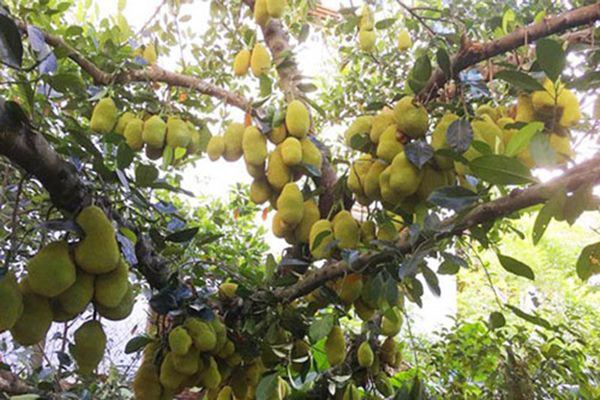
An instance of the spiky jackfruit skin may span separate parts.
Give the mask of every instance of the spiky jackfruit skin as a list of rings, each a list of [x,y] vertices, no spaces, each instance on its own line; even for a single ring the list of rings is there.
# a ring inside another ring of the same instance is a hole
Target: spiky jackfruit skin
[[[217,340],[213,327],[209,323],[197,318],[189,318],[184,322],[184,326],[187,330],[195,346],[199,351],[204,352],[213,350],[216,346]]]
[[[374,354],[368,341],[363,341],[360,345],[357,351],[357,356],[358,362],[361,367],[372,367],[374,360]]]
[[[239,123],[232,122],[228,126],[223,136],[224,145],[223,158],[228,161],[235,161],[239,159],[243,154],[243,150],[242,145],[244,133],[245,129],[243,124]]]
[[[181,119],[176,117],[169,117],[167,121],[167,125],[166,140],[167,145],[173,148],[186,148],[191,140],[191,135],[187,123]]]
[[[183,355],[187,353],[192,345],[192,339],[185,328],[182,326],[177,326],[169,332],[168,339],[169,347],[173,353],[179,355]]]
[[[278,126],[274,127],[273,128],[270,133],[269,132],[268,138],[271,142],[272,143],[276,145],[281,143],[286,139],[287,135],[287,130],[284,123],[282,123]]]
[[[144,123],[141,119],[137,118],[132,118],[126,126],[123,131],[123,135],[127,144],[132,150],[136,151],[140,151],[143,147],[144,143],[143,136],[143,131]]]
[[[352,249],[357,247],[360,237],[360,228],[350,212],[346,210],[342,210],[336,214],[332,222],[333,226],[334,237],[338,242],[338,247],[345,249]]]
[[[359,29],[362,30],[370,31],[374,29],[374,16],[372,11],[368,4],[364,3],[361,9],[361,13],[359,23]]]
[[[10,331],[14,341],[24,346],[29,346],[38,343],[44,339],[49,329],[52,322],[53,314],[49,300],[32,292],[29,286],[28,280],[24,279],[19,284],[19,290],[22,296],[22,312]]]
[[[196,126],[188,122],[188,127],[190,134],[190,141],[187,147],[187,154],[193,155],[196,154],[200,154],[207,149],[208,141],[213,137],[209,133],[208,136],[205,132],[201,133]]]
[[[376,226],[374,222],[370,220],[366,220],[360,224],[360,241],[365,244],[369,244],[372,241],[376,239]]]
[[[221,375],[219,371],[217,363],[213,357],[209,357],[207,366],[198,374],[199,381],[202,386],[209,389],[215,389],[220,385],[221,381]]]
[[[113,321],[119,321],[124,319],[131,315],[132,310],[135,303],[135,291],[130,283],[125,294],[117,306],[113,307],[106,307],[100,304],[96,304],[96,309],[100,316]]]
[[[360,30],[359,33],[359,46],[361,50],[368,52],[372,51],[374,49],[376,41],[376,35],[374,31]]]
[[[399,32],[398,37],[398,46],[397,46],[399,51],[405,51],[411,48],[412,46],[412,40],[409,33],[406,29],[403,29]]]
[[[60,305],[61,308],[68,314],[77,315],[84,311],[88,304],[92,301],[94,292],[94,275],[85,272],[80,269],[77,269],[75,282],[68,289],[57,296],[56,300]]]
[[[129,122],[135,118],[135,114],[131,112],[127,112],[123,113],[118,119],[117,123],[114,129],[114,132],[120,135],[123,135],[126,127]]]
[[[82,210],[76,218],[77,223],[85,233],[85,236],[76,247],[74,253],[76,265],[86,272],[94,274],[102,274],[107,273],[113,270],[117,267],[120,257],[118,245],[115,236],[115,231],[110,221],[100,207],[94,206],[88,206]]]
[[[391,166],[391,173],[389,183],[392,190],[399,194],[404,198],[416,192],[421,181],[421,173],[418,168],[413,165],[407,158],[405,153],[401,152],[393,159]]]
[[[300,140],[302,148],[302,163],[306,164],[311,165],[320,171],[322,166],[322,155],[319,149],[312,141],[309,137]]]
[[[95,302],[109,308],[117,306],[121,301],[127,292],[129,285],[128,277],[129,267],[122,257],[119,261],[117,268],[108,273],[97,276],[94,283],[94,298]]]
[[[382,202],[385,208],[394,209],[398,204],[404,198],[402,194],[397,192],[391,187],[390,183],[390,179],[392,172],[391,166],[387,166],[382,172],[379,177],[379,182]]]
[[[352,164],[349,171],[347,182],[348,188],[354,193],[360,196],[365,196],[363,186],[366,179],[366,176],[370,168],[373,163],[372,157],[367,154],[362,156],[354,162]]]
[[[266,179],[265,163],[263,163],[259,165],[253,165],[246,162],[245,161],[245,165],[247,173],[252,177],[256,179],[260,179],[262,178]]]
[[[94,320],[86,322],[75,331],[74,338],[74,344],[70,347],[70,351],[77,364],[79,373],[85,375],[91,374],[95,370],[102,359],[104,354],[106,343],[106,335],[100,322]]]
[[[300,222],[295,229],[294,233],[296,242],[303,243],[309,243],[310,239],[310,231],[313,224],[317,222],[320,218],[320,211],[318,206],[314,199],[309,199],[304,201],[303,208],[303,216]]]
[[[282,142],[281,147],[281,152],[282,158],[285,164],[291,167],[300,164],[302,161],[302,146],[300,142],[297,138],[293,137],[288,137]]]
[[[24,307],[22,294],[19,288],[15,277],[12,272],[9,272],[0,277],[0,303],[2,306],[2,312],[0,312],[0,332],[11,329],[20,317]]]
[[[136,372],[132,385],[134,396],[136,400],[161,400],[161,396],[162,388],[160,384],[158,368],[154,365],[153,360],[144,358],[140,366]]]
[[[303,206],[304,200],[301,191],[295,183],[288,183],[283,187],[282,191],[277,200],[277,209],[283,221],[290,226],[295,226],[299,224],[303,216]]]
[[[69,288],[76,281],[76,269],[70,255],[69,246],[66,241],[57,241],[49,244],[41,249],[34,257],[30,259],[27,265],[28,278],[29,286],[34,293],[46,297],[54,297],[60,294]]]
[[[422,202],[426,201],[430,194],[436,189],[446,186],[452,186],[454,175],[453,171],[440,171],[428,165],[425,165],[422,170],[421,175],[421,181],[415,194],[420,201]]]
[[[350,304],[354,302],[360,295],[363,285],[362,279],[362,275],[354,273],[348,275],[343,278],[340,284],[338,292],[338,297],[346,304]]]
[[[303,138],[307,135],[310,128],[310,115],[308,110],[302,102],[298,100],[294,100],[287,105],[285,121],[286,121],[286,127],[289,134],[299,139]]]
[[[450,125],[459,118],[456,114],[448,113],[442,116],[432,133],[431,145],[435,152],[436,151],[449,148],[446,138],[446,133]],[[437,154],[434,156],[436,162],[441,169],[447,170],[452,169],[454,164],[451,158],[442,156]]]
[[[331,366],[335,366],[339,365],[345,361],[346,355],[346,344],[343,331],[339,326],[335,325],[332,329],[327,337],[325,344],[325,348],[326,354],[328,361]]]
[[[224,154],[225,146],[224,138],[221,136],[213,136],[209,141],[207,147],[207,155],[211,161],[215,161],[219,159]]]
[[[331,243],[334,239],[333,234],[333,226],[329,220],[321,219],[313,224],[310,230],[309,241],[309,245],[312,256],[317,259],[326,258],[330,256],[333,250]]]
[[[429,117],[426,109],[422,104],[415,102],[414,96],[406,96],[399,100],[394,109],[394,114],[398,128],[403,134],[412,138],[420,138],[424,136],[427,131],[429,123]]]
[[[184,381],[187,375],[181,373],[175,368],[174,361],[174,353],[168,352],[165,356],[162,362],[160,367],[159,380],[161,385],[165,388],[169,389],[174,390],[180,387]]]
[[[250,200],[256,204],[262,204],[269,200],[272,194],[270,186],[265,178],[254,179],[250,187]]]
[[[236,283],[230,282],[223,282],[219,287],[219,295],[224,298],[227,299],[231,299],[235,297],[238,286]]]
[[[266,138],[255,126],[249,126],[244,130],[242,144],[243,153],[245,161],[249,164],[256,166],[262,165],[266,160],[268,154]]]
[[[396,155],[404,150],[404,145],[398,140],[397,135],[397,127],[395,124],[387,127],[384,131],[379,138],[379,142],[377,147],[376,152],[377,157],[389,163],[391,163]]]
[[[176,370],[182,374],[187,375],[192,375],[198,372],[199,366],[204,366],[199,363],[201,362],[199,350],[192,346],[191,346],[188,351],[182,354],[177,354],[172,351],[173,357],[173,365]]]
[[[274,235],[279,238],[284,238],[293,233],[293,227],[283,221],[279,212],[277,212],[273,215],[272,224],[272,231]]]
[[[255,77],[259,77],[268,73],[271,67],[271,56],[269,52],[262,43],[255,43],[251,56],[250,65],[252,72]]]
[[[382,133],[391,125],[395,124],[394,114],[392,110],[385,108],[378,114],[373,118],[371,128],[369,135],[371,142],[375,143],[375,144],[379,143],[379,139]]]
[[[395,317],[396,318],[391,318],[384,314],[381,323],[381,334],[385,336],[392,337],[396,336],[399,332],[401,328],[403,320],[402,312],[396,308],[391,308],[392,311]]]
[[[145,121],[142,134],[143,141],[149,146],[156,149],[162,149],[164,145],[167,129],[167,125],[160,116],[154,115]]]
[[[269,19],[269,15],[267,7],[267,0],[256,0],[254,4],[253,14],[255,20],[259,25],[263,26],[267,23]]]
[[[361,400],[362,396],[359,390],[354,383],[349,383],[344,390],[343,397],[342,395],[342,400]]]
[[[364,193],[367,198],[372,201],[376,201],[381,199],[381,195],[379,182],[379,178],[382,172],[387,168],[387,164],[380,160],[375,160],[371,165],[364,179],[363,185]]]
[[[118,116],[118,111],[114,101],[110,98],[104,98],[99,101],[94,108],[90,122],[90,129],[95,132],[103,134],[111,133],[117,122]]]
[[[247,49],[243,49],[235,56],[233,66],[233,71],[236,76],[242,76],[246,75],[250,67],[251,52]]]
[[[267,0],[267,10],[270,17],[276,18],[280,18],[284,13],[287,6],[287,0]]]

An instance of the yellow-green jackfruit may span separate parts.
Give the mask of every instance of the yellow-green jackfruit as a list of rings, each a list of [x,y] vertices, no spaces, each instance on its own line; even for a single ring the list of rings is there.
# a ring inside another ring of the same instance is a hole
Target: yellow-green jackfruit
[[[256,43],[252,51],[250,64],[252,72],[254,76],[259,77],[268,73],[271,67],[271,56],[269,52],[262,43]],[[265,0],[260,0],[256,2],[258,3],[260,1],[267,1]]]
[[[211,161],[215,161],[219,159],[224,154],[225,146],[224,138],[221,136],[212,136],[208,143],[207,148],[207,152],[208,156]]]
[[[131,284],[129,284],[128,288],[125,294],[117,306],[113,307],[106,307],[100,304],[96,304],[96,309],[100,316],[113,321],[117,321],[122,320],[126,318],[132,313],[133,307],[135,303],[135,293]]]
[[[391,309],[393,315],[389,316],[385,313],[381,322],[381,334],[385,336],[392,337],[396,336],[399,332],[401,328],[403,320],[403,316],[401,312],[396,308]]]
[[[103,98],[98,102],[94,108],[90,122],[90,130],[103,134],[111,133],[117,122],[118,116],[118,111],[114,101],[110,98]]]
[[[334,239],[333,234],[333,227],[330,221],[322,219],[313,224],[310,230],[309,241],[311,254],[317,259],[326,258],[330,256],[333,250],[331,243]]]
[[[219,294],[223,297],[227,299],[232,299],[230,298],[236,297],[235,296],[238,286],[236,283],[230,282],[223,282],[219,287]]]
[[[425,165],[421,171],[422,178],[416,193],[417,198],[421,201],[425,201],[434,190],[444,186],[452,186],[454,176],[453,171],[439,171],[428,165]]]
[[[409,33],[406,29],[403,29],[399,32],[398,37],[398,50],[401,51],[405,51],[411,48],[412,46],[412,40]]]
[[[278,126],[274,127],[273,128],[270,133],[269,132],[268,138],[272,143],[276,145],[283,142],[287,136],[287,131],[284,123],[282,123]]]
[[[393,159],[391,166],[391,173],[389,183],[392,190],[404,197],[406,197],[416,192],[419,186],[421,179],[421,174],[417,167],[414,166],[407,158],[405,153],[401,152]]]
[[[383,161],[379,160],[375,160],[371,165],[363,181],[364,195],[372,201],[381,200],[381,195],[379,183],[379,178],[381,174],[385,169],[388,165]]]
[[[293,136],[300,139],[304,138],[308,133],[310,126],[310,115],[308,110],[302,102],[298,100],[294,100],[289,103],[287,107],[285,120],[288,133]]]
[[[346,210],[342,210],[336,214],[333,220],[333,227],[334,237],[338,242],[338,247],[346,249],[352,249],[357,247],[360,237],[360,228],[350,212]]]
[[[185,328],[182,326],[177,326],[169,332],[168,339],[169,347],[173,353],[179,355],[183,355],[187,353],[192,345],[192,339]]]
[[[309,200],[304,201],[303,208],[303,214],[302,218],[300,222],[296,227],[294,232],[295,236],[295,241],[303,243],[309,243],[310,237],[310,231],[313,224],[317,222],[320,218],[320,213],[319,208],[316,202],[312,199],[307,199]]]
[[[234,395],[231,386],[226,386],[222,387],[218,394],[216,398],[216,400],[234,400]]]
[[[142,56],[147,63],[149,64],[153,64],[156,62],[157,58],[157,54],[156,49],[154,44],[150,44],[146,46],[145,47],[143,51]]]
[[[168,389],[177,389],[183,383],[187,376],[187,375],[181,373],[175,368],[174,361],[174,355],[172,352],[168,352],[165,356],[161,364],[160,369],[159,378],[160,384],[164,387]]]
[[[2,306],[2,312],[0,312],[0,332],[7,330],[12,328],[20,317],[24,307],[23,302],[23,297],[20,291],[15,277],[13,273],[9,272],[0,277],[0,303]]]
[[[450,125],[459,118],[456,114],[448,113],[441,118],[432,133],[431,145],[435,152],[436,151],[449,148],[446,138],[446,133]],[[435,159],[436,162],[441,169],[447,170],[453,168],[453,161],[451,158],[435,154]]]
[[[158,373],[158,369],[151,360],[143,360],[136,372],[132,385],[134,396],[136,400],[161,400],[161,396],[162,388],[159,381]]]
[[[108,273],[116,268],[120,258],[119,250],[115,236],[115,231],[110,221],[102,210],[96,206],[88,206],[82,210],[76,218],[77,224],[81,227],[85,234],[85,236],[76,247],[74,253],[76,265],[88,273],[97,274]]]
[[[142,134],[143,141],[151,147],[157,149],[162,149],[164,145],[167,128],[167,124],[163,121],[161,117],[156,114],[145,121]]]
[[[342,398],[342,400],[361,400],[362,396],[359,390],[354,383],[351,383],[346,386]]]
[[[364,189],[363,190],[365,179],[368,172],[373,163],[372,157],[366,153],[354,162],[352,164],[349,171],[347,182],[348,188],[354,193],[360,196],[365,196]]]
[[[57,241],[49,244],[41,249],[34,257],[30,259],[27,266],[29,288],[36,294],[46,297],[54,297],[60,294],[69,288],[75,282],[76,276],[76,269],[69,253],[69,244],[65,241]]]
[[[376,239],[376,226],[374,222],[370,220],[366,220],[360,224],[360,239],[362,243],[367,244]]]
[[[369,321],[374,315],[375,311],[376,310],[365,304],[363,300],[359,297],[354,303],[354,309],[356,314],[360,319],[364,321]]]
[[[374,354],[368,341],[363,341],[360,345],[357,351],[357,356],[358,362],[361,367],[372,367],[374,360]]]
[[[167,121],[167,125],[166,140],[167,145],[173,148],[186,148],[191,140],[191,136],[189,128],[187,123],[181,119],[176,117],[169,117]]]
[[[277,200],[277,209],[282,220],[287,224],[291,226],[295,226],[299,224],[303,216],[303,205],[304,201],[302,193],[295,183],[288,183],[283,187],[282,191]]]
[[[342,280],[339,287],[338,296],[344,303],[348,304],[352,304],[360,295],[363,285],[362,279],[362,275],[357,273],[353,273],[345,276]]]
[[[189,375],[195,374],[198,370],[201,362],[199,350],[192,346],[188,351],[182,354],[178,354],[174,352],[171,352],[173,365],[176,370],[182,374]]]
[[[287,0],[267,0],[267,10],[270,17],[276,18],[280,18],[283,14],[287,6]]]
[[[53,313],[48,299],[33,293],[29,287],[26,279],[20,283],[19,289],[22,295],[22,312],[10,331],[14,341],[24,346],[29,346],[38,343],[44,339],[50,327],[53,317]]]
[[[359,45],[361,50],[368,52],[373,50],[375,46],[376,40],[376,35],[374,31],[363,30],[359,30]]]
[[[135,114],[129,111],[124,113],[120,116],[114,129],[114,132],[118,134],[123,135],[124,132],[127,125],[131,120],[135,118]]]
[[[424,136],[427,131],[429,123],[429,117],[427,111],[423,105],[416,103],[414,98],[410,96],[406,96],[399,100],[394,109],[394,113],[397,125],[399,129],[403,134],[412,138],[419,138]]]
[[[531,99],[531,96],[528,94],[520,94],[517,99],[517,110],[515,118],[516,122],[531,122],[535,120],[535,116]]]
[[[184,325],[192,339],[195,347],[202,352],[210,351],[214,349],[217,341],[213,327],[208,323],[197,318],[188,318],[184,323]]]
[[[262,204],[269,200],[272,194],[272,192],[269,184],[265,178],[260,178],[258,179],[254,179],[250,187],[250,200],[256,204]]]
[[[376,152],[378,158],[383,159],[390,164],[396,155],[404,150],[403,144],[398,140],[397,135],[397,128],[395,124],[388,126],[380,136]]]
[[[382,111],[373,118],[370,133],[370,139],[373,143],[377,144],[381,135],[390,125],[394,125],[395,123],[394,115],[393,111],[385,107]]]
[[[264,163],[268,155],[267,150],[266,138],[255,126],[249,126],[244,130],[242,143],[242,147],[245,161],[249,164],[257,166]]]
[[[213,357],[209,357],[208,364],[198,375],[199,381],[202,386],[209,389],[215,389],[220,385],[221,381],[221,375],[219,371],[217,363]]]
[[[92,300],[94,292],[94,275],[86,273],[80,269],[77,269],[75,282],[65,291],[60,294],[57,298],[57,300],[63,310],[67,313],[73,315],[77,315],[84,311],[87,306]]]
[[[302,147],[302,163],[306,164],[311,165],[320,171],[322,164],[322,156],[321,152],[317,146],[313,143],[309,136],[300,140]]]
[[[223,158],[228,161],[235,161],[239,159],[243,154],[243,148],[242,146],[244,133],[245,129],[243,124],[231,122],[228,126],[223,136],[224,146]]]
[[[267,7],[267,0],[256,0],[254,4],[253,14],[255,20],[259,25],[263,26],[267,23],[269,19],[269,15]]]
[[[366,141],[368,142],[371,129],[372,129],[372,124],[374,120],[373,116],[366,115],[364,116],[359,116],[348,128],[344,133],[344,141],[347,146],[354,149],[359,150],[363,150]],[[354,139],[361,136],[362,140]]]
[[[233,66],[234,74],[238,76],[242,76],[247,74],[249,67],[250,69],[250,63],[251,53],[248,49],[243,49],[236,55],[234,61]]]
[[[123,258],[121,258],[117,267],[111,272],[97,276],[94,283],[94,299],[97,304],[100,304],[106,307],[116,307],[121,301],[127,292],[129,285],[128,277],[129,267]]]
[[[90,374],[95,370],[102,359],[104,354],[106,343],[106,335],[100,322],[92,320],[86,322],[75,331],[74,338],[74,343],[70,348],[71,354],[77,363],[79,373],[85,375]]]
[[[335,325],[330,332],[326,340],[325,345],[326,355],[330,365],[335,366],[339,365],[345,361],[346,355],[346,344],[343,331],[338,325]]]
[[[267,163],[263,163],[259,165],[255,165],[245,162],[246,171],[247,171],[250,176],[256,179],[265,178],[265,164]]]
[[[301,163],[302,159],[302,146],[300,142],[297,138],[293,137],[288,137],[282,142],[281,147],[281,152],[282,158],[285,164],[289,166],[295,166]]]
[[[374,28],[374,16],[372,11],[368,4],[364,3],[362,7],[361,12],[359,23],[359,29],[361,30],[372,31]]]
[[[144,143],[143,136],[143,131],[144,123],[141,119],[137,118],[132,118],[126,126],[123,131],[123,135],[127,144],[132,150],[136,151],[140,151],[143,147]]]

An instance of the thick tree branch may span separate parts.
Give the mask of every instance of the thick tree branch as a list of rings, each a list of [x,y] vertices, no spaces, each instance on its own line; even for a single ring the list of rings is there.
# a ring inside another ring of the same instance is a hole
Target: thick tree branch
[[[451,69],[453,77],[458,76],[459,72],[482,61],[515,49],[538,39],[576,27],[592,23],[600,19],[600,1],[596,3],[569,11],[557,16],[545,18],[542,22],[519,28],[507,35],[499,39],[482,44],[473,43],[463,49],[451,59]],[[438,96],[438,90],[442,88],[449,78],[439,67],[432,75],[417,97],[425,103]]]
[[[545,183],[536,184],[524,189],[516,189],[508,195],[489,202],[478,205],[465,215],[460,217],[452,217],[442,222],[442,228],[436,239],[438,240],[463,234],[467,230],[485,222],[489,222],[534,205],[546,202],[551,194],[562,188],[572,191],[583,185],[600,183],[600,154],[591,159],[567,170],[564,174]],[[365,266],[390,260],[397,257],[398,253],[386,255],[385,253],[372,251],[361,255],[351,266],[344,261],[333,262],[306,275],[293,285],[275,292],[275,296],[282,301],[291,301],[307,294],[321,286],[326,282],[340,277],[353,271],[361,270]],[[408,237],[401,237],[396,244],[397,250],[402,254],[406,255],[411,253],[419,242],[411,244]]]

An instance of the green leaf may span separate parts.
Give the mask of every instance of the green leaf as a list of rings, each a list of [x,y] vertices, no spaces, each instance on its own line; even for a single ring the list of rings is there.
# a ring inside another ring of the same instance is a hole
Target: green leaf
[[[135,174],[135,179],[136,183],[140,186],[149,186],[158,178],[159,172],[154,166],[141,164],[136,167]]]
[[[166,236],[164,240],[167,241],[175,242],[177,243],[186,242],[190,240],[196,235],[199,230],[198,226],[193,228],[191,228],[178,231],[173,233]]]
[[[273,396],[276,394],[278,381],[278,376],[275,372],[274,374],[264,376],[261,380],[256,388],[255,396],[257,400],[268,400],[274,398]]]
[[[153,341],[150,337],[142,335],[143,336],[137,336],[129,340],[125,347],[125,351],[124,349],[125,354],[129,354],[140,351],[142,349],[148,344],[152,342]]]
[[[511,157],[515,156],[521,152],[522,150],[526,149],[532,137],[537,133],[542,131],[545,125],[541,122],[536,121],[527,124],[514,134],[507,145],[505,152],[505,156]]]
[[[271,95],[272,93],[272,79],[270,78],[266,75],[261,75],[259,79],[260,85],[260,96],[263,97],[267,97]]]
[[[510,309],[516,316],[529,322],[544,328],[548,329],[552,329],[552,325],[548,321],[543,318],[527,313],[523,311],[517,307],[507,304],[506,303],[506,307]]]
[[[436,55],[437,62],[439,67],[444,73],[447,78],[451,76],[452,72],[451,67],[451,61],[447,51],[443,48],[438,48]]]
[[[566,195],[564,190],[561,190],[550,198],[542,208],[538,214],[535,221],[532,234],[533,244],[536,245],[542,237],[552,218],[557,215],[560,215],[564,206],[566,199]]]
[[[495,78],[503,80],[517,88],[519,88],[529,92],[534,91],[541,90],[545,90],[542,84],[535,79],[529,75],[523,72],[514,70],[504,70],[499,72],[495,76]]]
[[[542,70],[543,70],[549,79],[556,81],[559,77],[565,66],[566,60],[566,56],[561,44],[555,40],[547,38],[537,40],[536,47],[536,54],[537,62]]]
[[[48,81],[51,87],[55,90],[62,93],[70,92],[77,93],[84,91],[84,84],[81,78],[78,74],[70,73],[62,73],[47,77]]]
[[[423,55],[416,60],[412,69],[409,74],[408,83],[411,89],[415,93],[419,93],[425,86],[427,81],[431,75],[432,71],[431,63],[428,55]]]
[[[460,268],[461,267],[457,264],[446,260],[441,263],[441,264],[438,269],[437,273],[441,275],[454,275],[458,273]]]
[[[529,146],[529,150],[532,157],[536,165],[541,166],[554,166],[557,160],[557,156],[556,152],[550,143],[549,139],[549,135],[545,134],[541,132],[538,132],[531,138]]]
[[[126,168],[130,165],[134,158],[135,154],[128,145],[124,142],[119,144],[117,151],[117,167],[122,170]]]
[[[316,342],[325,337],[329,334],[334,325],[334,320],[333,315],[325,315],[323,318],[317,319],[313,321],[309,328],[309,336],[312,342]]]
[[[490,312],[489,320],[489,324],[491,329],[497,329],[502,327],[505,326],[506,322],[504,315],[501,312],[495,311],[491,313]]]
[[[0,14],[0,60],[5,64],[16,68],[20,68],[22,64],[23,53],[23,49],[20,32],[14,21],[6,15]]]
[[[499,260],[504,269],[511,273],[532,280],[536,279],[533,270],[527,265],[518,260],[511,257],[500,254],[497,254]]]
[[[444,207],[455,211],[459,211],[469,206],[480,199],[479,198],[478,194],[468,189],[461,186],[446,186],[434,190],[427,199],[428,202],[438,206]]]
[[[302,27],[298,37],[298,42],[301,43],[305,41],[308,37],[310,33],[310,25],[307,23],[302,26]]]
[[[479,177],[484,180],[494,184],[505,185],[511,185],[526,184],[535,181],[531,176],[529,169],[516,159],[501,155],[488,155],[477,158],[470,162],[469,166],[472,172]]]
[[[582,250],[576,264],[576,271],[578,276],[581,280],[586,281],[593,275],[600,274],[600,243],[596,243],[587,246]]]
[[[394,18],[388,18],[376,22],[375,27],[375,28],[379,30],[383,30],[387,29],[392,26],[396,21],[398,19]]]

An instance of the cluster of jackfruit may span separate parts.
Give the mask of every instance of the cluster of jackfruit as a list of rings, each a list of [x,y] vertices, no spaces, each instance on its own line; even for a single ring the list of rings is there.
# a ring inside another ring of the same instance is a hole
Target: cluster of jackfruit
[[[365,3],[362,8],[361,14],[359,22],[359,31],[358,35],[359,45],[360,49],[364,51],[371,51],[375,47],[376,41],[376,34],[374,31],[374,16],[373,12],[369,6]]]
[[[165,122],[159,115],[148,116],[144,120],[132,112],[127,111],[120,115],[114,101],[110,98],[104,98],[97,103],[93,110],[90,122],[90,130],[103,134],[116,133],[123,136],[128,146],[135,151],[141,151],[146,145],[145,152],[147,157],[154,160],[161,157],[166,146],[174,149],[181,148],[185,149],[188,155],[198,154],[202,146],[202,137],[200,133],[192,124],[172,115]]]
[[[283,15],[287,7],[287,0],[255,0],[253,12],[256,23],[264,27],[268,22],[270,18],[281,18]]]
[[[234,74],[237,76],[245,76],[250,68],[254,76],[259,77],[268,73],[271,68],[271,55],[262,43],[256,43],[251,51],[244,49],[239,52],[234,58],[233,67]]]
[[[89,206],[82,210],[75,219],[86,236],[73,248],[64,240],[55,241],[43,247],[26,265],[26,273],[18,285],[13,274],[7,274],[0,279],[0,300],[4,308],[0,316],[0,331],[9,330],[15,342],[25,346],[34,345],[44,339],[53,321],[62,322],[72,320],[84,312],[91,302],[100,316],[112,320],[120,320],[126,318],[131,312],[134,301],[134,293],[128,278],[128,265],[121,257],[112,224],[103,211],[95,206]],[[99,324],[85,325],[75,335],[75,345],[72,353],[78,364],[80,372],[87,373],[92,372],[102,357],[104,345],[100,339],[91,344],[84,338],[91,336],[102,336],[98,330]],[[87,352],[86,348],[96,348],[96,353]]]

